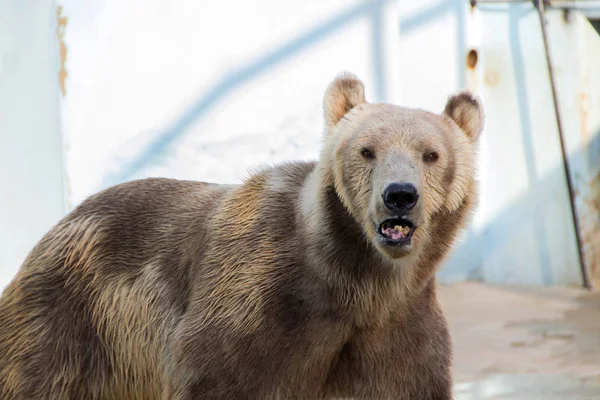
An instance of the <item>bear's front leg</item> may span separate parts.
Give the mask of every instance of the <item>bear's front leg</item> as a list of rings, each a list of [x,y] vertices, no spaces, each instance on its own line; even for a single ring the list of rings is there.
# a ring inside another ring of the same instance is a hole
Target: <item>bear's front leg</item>
[[[176,338],[173,348],[167,374],[164,394],[163,398],[171,400],[185,400],[210,399],[221,400],[254,398],[253,391],[257,391],[259,382],[256,381],[250,384],[239,367],[244,364],[243,350],[235,343],[228,343],[224,334],[203,329],[192,336],[187,335]]]
[[[176,400],[207,399],[223,400],[268,398],[276,389],[276,382],[281,381],[282,359],[277,353],[278,346],[274,343],[277,337],[271,329],[260,328],[256,331],[238,331],[233,327],[217,323],[200,325],[194,320],[188,321],[184,319],[176,332],[171,349],[170,364],[167,369],[167,383],[164,398]]]
[[[236,399],[248,399],[253,397],[240,388],[230,371],[215,369],[208,373],[184,367],[175,367],[168,376],[163,397],[164,400],[188,400],[211,399],[219,400]]]

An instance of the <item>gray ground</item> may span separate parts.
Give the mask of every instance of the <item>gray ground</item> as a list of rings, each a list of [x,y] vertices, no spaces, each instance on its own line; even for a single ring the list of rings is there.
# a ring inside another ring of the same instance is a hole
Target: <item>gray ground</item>
[[[593,293],[578,289],[564,288],[529,288],[489,286],[477,283],[462,283],[441,287],[440,298],[450,323],[455,345],[455,358],[454,367],[457,400],[514,399],[532,400],[539,399],[577,399],[581,400],[600,399],[600,293]]]

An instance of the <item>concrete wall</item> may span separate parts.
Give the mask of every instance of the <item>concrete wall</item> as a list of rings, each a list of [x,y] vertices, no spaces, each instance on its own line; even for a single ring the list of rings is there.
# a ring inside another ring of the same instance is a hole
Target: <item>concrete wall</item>
[[[56,7],[54,1],[28,0],[0,0],[0,230],[0,289],[8,283],[31,248],[41,237],[64,213],[66,208],[63,190],[63,149],[61,139],[59,118],[58,60]]]

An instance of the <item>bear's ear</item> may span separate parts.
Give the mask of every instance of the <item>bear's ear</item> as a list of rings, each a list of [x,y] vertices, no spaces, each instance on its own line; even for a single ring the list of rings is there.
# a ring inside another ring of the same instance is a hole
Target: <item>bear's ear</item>
[[[466,91],[462,91],[450,97],[445,107],[444,114],[451,118],[464,132],[472,142],[476,141],[479,137],[483,129],[484,123],[484,118],[483,107],[479,98],[470,92]]]
[[[343,73],[336,78],[329,86],[326,91],[324,98],[324,113],[326,130],[329,131],[340,121],[345,114],[358,105],[365,103],[364,86],[362,82],[355,76],[349,73]]]

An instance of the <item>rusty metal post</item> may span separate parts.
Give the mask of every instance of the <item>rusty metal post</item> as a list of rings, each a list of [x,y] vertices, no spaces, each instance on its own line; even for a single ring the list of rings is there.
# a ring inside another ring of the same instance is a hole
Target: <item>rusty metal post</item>
[[[556,86],[554,70],[547,32],[547,23],[544,5],[544,0],[536,0],[536,7],[538,12],[541,28],[549,77],[551,86],[556,122],[558,131],[561,150],[566,181],[569,193],[571,213],[575,230],[575,234],[582,277],[584,287],[591,289],[591,281],[588,270],[586,266],[580,234],[581,233],[577,214],[575,194],[571,177],[571,173],[566,146],[557,91]]]

